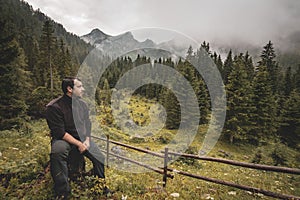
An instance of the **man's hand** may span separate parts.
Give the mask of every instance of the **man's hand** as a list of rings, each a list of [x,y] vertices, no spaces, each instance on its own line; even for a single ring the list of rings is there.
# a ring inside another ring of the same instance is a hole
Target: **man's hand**
[[[89,148],[86,146],[87,145],[78,140],[73,137],[73,136],[66,132],[63,138],[63,140],[67,141],[68,142],[77,146],[79,151],[81,152],[79,153],[83,153]]]
[[[78,150],[79,150],[81,154],[85,152],[86,150],[87,152],[87,147],[84,143],[80,143],[78,146]]]
[[[83,143],[87,148],[88,150],[90,146],[90,137],[87,137],[85,141]]]

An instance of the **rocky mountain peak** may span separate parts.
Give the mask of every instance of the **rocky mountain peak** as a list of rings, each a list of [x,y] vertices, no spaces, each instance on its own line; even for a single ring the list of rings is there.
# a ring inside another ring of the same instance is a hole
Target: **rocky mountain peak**
[[[81,36],[81,39],[85,40],[84,41],[93,45],[96,44],[98,44],[110,37],[111,37],[111,36],[105,33],[97,28],[94,29],[88,34]]]

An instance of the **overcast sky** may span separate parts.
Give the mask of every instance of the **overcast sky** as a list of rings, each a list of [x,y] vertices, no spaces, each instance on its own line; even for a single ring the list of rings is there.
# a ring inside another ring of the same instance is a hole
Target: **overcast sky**
[[[300,0],[87,0],[83,1],[73,0],[25,0],[35,9],[40,8],[41,11],[65,27],[67,31],[72,32],[80,36],[89,33],[92,29],[97,28],[110,35],[117,35],[130,30],[145,27],[153,27],[174,30],[185,34],[199,41],[226,40],[242,40],[253,43],[260,44],[265,44],[269,40],[275,40],[279,37],[284,37],[297,30],[300,30]]]

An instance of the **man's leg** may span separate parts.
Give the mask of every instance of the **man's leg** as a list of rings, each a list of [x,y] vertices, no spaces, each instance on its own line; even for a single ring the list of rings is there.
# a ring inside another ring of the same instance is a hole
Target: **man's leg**
[[[92,161],[93,165],[93,171],[94,175],[101,179],[105,179],[105,175],[104,166],[105,157],[104,156],[97,145],[93,142],[91,141],[89,150],[83,154],[87,157]],[[105,181],[103,183],[102,181],[103,190],[103,194],[107,196],[112,194],[113,192],[106,186]]]
[[[97,145],[92,141],[90,143],[90,147],[88,151],[83,154],[93,163],[93,167],[94,175],[98,176],[100,178],[105,178],[104,165],[105,158],[104,156]]]
[[[68,158],[68,162],[69,176],[71,180],[76,180],[85,170],[85,162],[84,157],[75,146],[72,146],[72,148],[69,154]]]
[[[54,183],[54,190],[57,196],[61,195],[68,196],[71,191],[68,181],[68,170],[67,161],[69,153],[71,149],[71,145],[65,141],[63,140],[54,140],[51,145],[50,164],[50,170]]]

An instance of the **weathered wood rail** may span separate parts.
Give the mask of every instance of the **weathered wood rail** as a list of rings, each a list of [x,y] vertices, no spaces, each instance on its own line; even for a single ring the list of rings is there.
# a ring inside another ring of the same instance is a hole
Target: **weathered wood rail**
[[[175,156],[179,157],[196,159],[201,160],[215,162],[231,165],[259,170],[269,171],[281,173],[287,173],[296,175],[300,175],[300,169],[274,166],[265,165],[234,161],[235,160],[231,160],[197,155],[181,153],[171,152],[166,147],[164,152],[159,153],[155,152],[145,149],[126,144],[109,139],[109,137],[105,138],[97,137],[92,135],[93,138],[101,140],[106,142],[106,150],[102,150],[106,155],[106,164],[108,168],[109,162],[109,156],[113,156],[118,158],[135,164],[146,168],[163,175],[163,186],[166,187],[167,182],[167,178],[171,178],[175,177],[167,172],[171,172],[185,176],[191,177],[197,179],[203,180],[214,183],[228,186],[252,192],[253,193],[260,193],[267,196],[280,199],[296,200],[300,200],[300,197],[291,195],[277,193],[258,188],[237,184],[235,183],[208,177],[197,175],[174,169],[168,168],[168,164],[171,159]],[[110,143],[116,145],[121,146],[137,151],[154,156],[164,159],[164,166],[157,168],[128,158],[120,155],[115,154],[111,152],[109,147]]]

